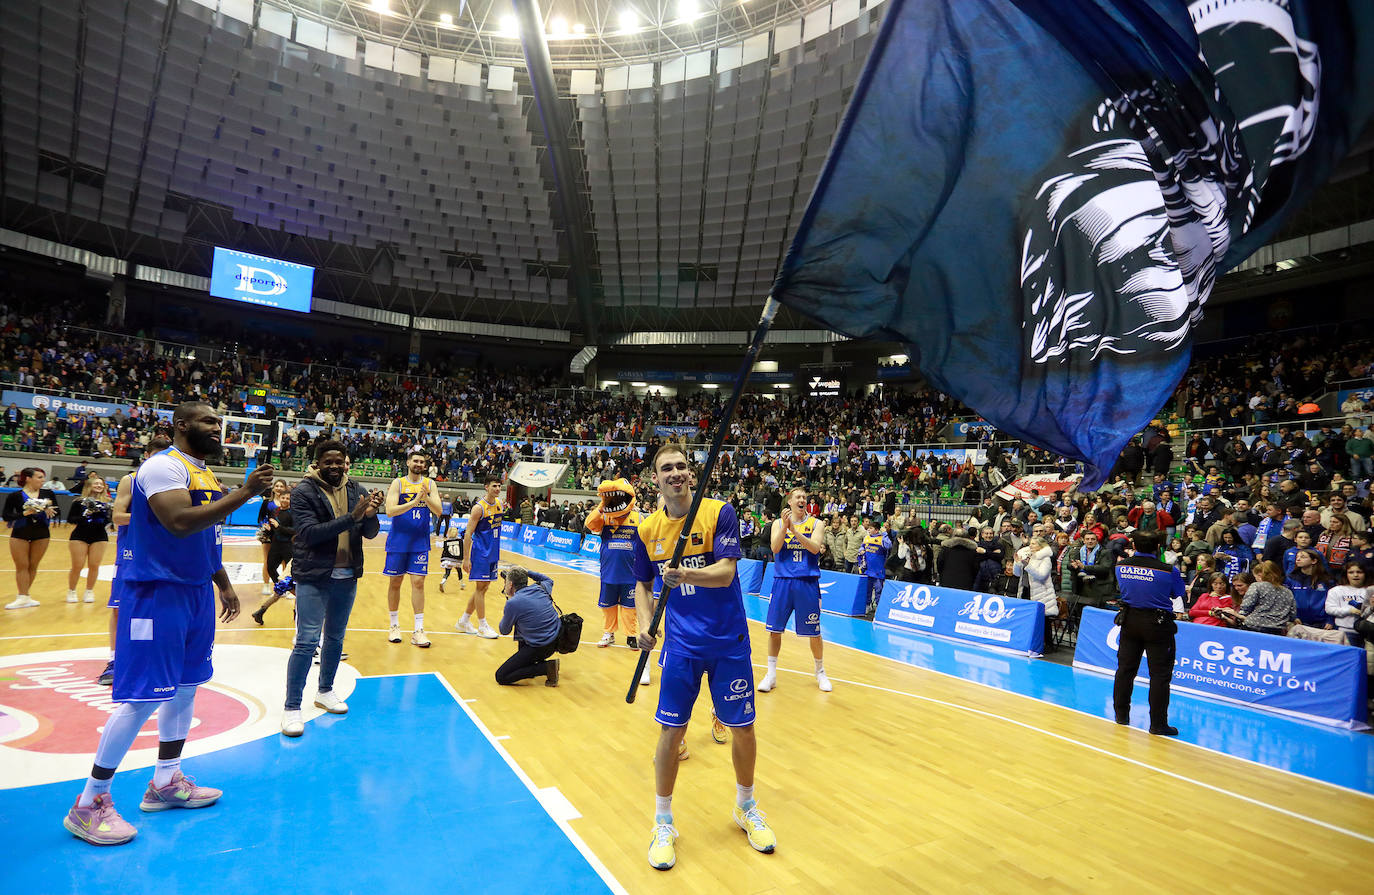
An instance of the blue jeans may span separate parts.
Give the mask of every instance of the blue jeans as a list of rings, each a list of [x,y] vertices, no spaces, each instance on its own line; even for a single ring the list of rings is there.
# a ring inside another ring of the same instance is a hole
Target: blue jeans
[[[300,710],[305,683],[323,627],[324,639],[320,652],[319,691],[331,691],[342,652],[343,639],[356,594],[357,578],[331,579],[320,582],[296,581],[296,639],[288,662],[285,710]]]
[[[1350,459],[1351,475],[1353,479],[1374,478],[1374,457],[1365,457],[1361,458],[1352,456]]]

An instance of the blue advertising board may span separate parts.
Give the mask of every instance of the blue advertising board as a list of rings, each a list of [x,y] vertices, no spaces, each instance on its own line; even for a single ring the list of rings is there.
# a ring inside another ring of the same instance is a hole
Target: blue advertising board
[[[54,413],[62,409],[66,410],[69,415],[90,415],[98,418],[105,417],[112,417],[116,411],[122,411],[127,415],[131,408],[130,404],[104,400],[75,399],[24,391],[5,389],[0,395],[0,400],[6,408],[12,403],[22,410],[45,409]],[[159,419],[169,420],[172,413],[171,409],[155,411]]]
[[[908,582],[888,581],[884,586],[874,622],[890,627],[970,642],[1033,656],[1041,653],[1044,630],[1044,605],[1039,602]]]
[[[311,308],[314,268],[308,266],[215,246],[213,258],[209,292],[211,296],[258,305],[308,313]]]
[[[581,536],[566,531],[550,530],[544,543],[547,548],[569,553],[577,553],[581,544]]]
[[[534,525],[523,525],[519,539],[522,545],[529,546],[543,546],[549,533],[549,529]]]
[[[507,521],[501,523],[500,535],[502,539],[515,539],[519,537],[519,530],[521,527],[518,523]]]
[[[758,592],[762,597],[769,598],[771,594],[774,575],[774,563],[767,562],[759,586],[760,588]]]
[[[1368,728],[1367,686],[1364,649],[1194,623],[1179,623],[1176,639],[1176,657],[1171,689],[1253,706],[1259,709],[1352,729]],[[1117,648],[1120,631],[1111,612],[1089,607],[1083,612],[1074,659],[1074,666],[1114,674],[1117,666]],[[1142,661],[1139,680],[1148,680],[1148,669]]]
[[[822,612],[855,617],[866,615],[867,582],[864,576],[821,569],[820,574],[821,602]]]
[[[598,535],[588,534],[583,536],[580,551],[582,554],[599,558],[601,545],[601,539]]]
[[[760,594],[765,565],[763,561],[748,559],[739,559],[737,563],[737,573],[741,587],[741,592],[745,594]]]

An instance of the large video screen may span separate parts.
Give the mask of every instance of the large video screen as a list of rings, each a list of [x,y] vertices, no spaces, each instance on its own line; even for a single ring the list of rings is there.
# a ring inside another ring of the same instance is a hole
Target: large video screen
[[[314,268],[294,263],[223,248],[217,246],[214,250],[213,264],[209,291],[212,296],[264,306],[309,313],[311,306]]]

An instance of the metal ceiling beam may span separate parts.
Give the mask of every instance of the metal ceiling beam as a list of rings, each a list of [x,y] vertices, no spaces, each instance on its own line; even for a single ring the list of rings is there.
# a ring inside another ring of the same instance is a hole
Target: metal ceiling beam
[[[568,132],[555,82],[541,15],[537,0],[513,0],[533,96],[546,139],[555,181],[555,196],[564,222],[569,253],[569,288],[581,314],[586,342],[597,343],[599,309],[592,274],[595,261],[585,224],[592,219],[585,198],[579,189]]]

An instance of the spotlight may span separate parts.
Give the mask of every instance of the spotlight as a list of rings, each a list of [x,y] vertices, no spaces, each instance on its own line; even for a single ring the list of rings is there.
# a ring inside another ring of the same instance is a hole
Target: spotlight
[[[514,36],[518,34],[518,22],[515,16],[510,15],[500,18],[499,29],[501,33]]]
[[[374,11],[380,14],[385,15],[390,14],[389,0],[372,0],[371,6]]]
[[[678,7],[679,19],[683,21],[690,21],[699,15],[699,5],[697,0],[680,0]]]
[[[627,9],[619,14],[619,23],[621,31],[630,32],[637,30],[639,22],[639,17],[635,11]]]
[[[580,35],[584,34],[586,30],[586,26],[581,23],[577,23],[573,25],[573,33]]]
[[[551,31],[554,36],[566,36],[569,32],[569,27],[566,19],[559,17],[553,19],[551,23]]]
[[[448,27],[452,27],[453,23],[453,16],[448,13],[442,13],[439,17],[441,25]]]

